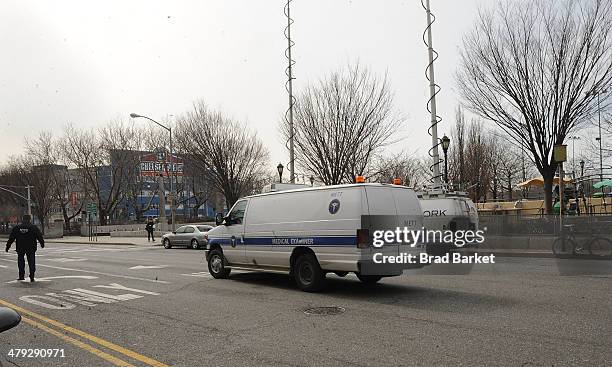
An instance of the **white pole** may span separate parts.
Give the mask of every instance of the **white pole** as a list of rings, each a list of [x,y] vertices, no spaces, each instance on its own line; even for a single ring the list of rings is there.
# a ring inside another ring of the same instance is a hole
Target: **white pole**
[[[28,214],[31,218],[32,214],[31,207],[32,207],[31,202],[31,186],[28,185],[27,188],[27,194],[28,210]]]
[[[433,161],[433,169],[434,183],[441,183],[440,169],[439,164],[440,159],[439,158],[437,126],[436,99],[436,87],[434,73],[434,54],[432,41],[430,1],[428,0],[426,2],[427,23],[428,25],[427,32],[428,42],[429,74],[430,103],[431,119],[431,125],[432,145],[433,151],[432,155]]]
[[[290,183],[295,183],[295,179],[294,162],[295,159],[294,154],[294,133],[293,110],[294,100],[293,102],[292,75],[292,64],[293,62],[291,52],[292,47],[291,34],[291,23],[292,21],[290,17],[290,0],[288,0],[286,7],[287,7],[287,29],[288,51],[287,55],[289,60],[288,67],[288,81],[289,103],[289,148],[290,160],[289,164],[290,178]]]

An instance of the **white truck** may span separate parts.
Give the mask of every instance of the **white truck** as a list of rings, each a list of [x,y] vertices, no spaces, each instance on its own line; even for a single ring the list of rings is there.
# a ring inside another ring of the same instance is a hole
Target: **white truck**
[[[429,230],[449,230],[453,231],[462,230],[478,230],[479,221],[477,209],[475,205],[465,192],[449,192],[439,189],[431,189],[418,194],[423,211],[425,228]],[[438,255],[451,249],[450,248],[436,244],[430,244],[430,253]]]
[[[415,192],[408,187],[384,184],[367,184],[366,183],[320,187],[274,192],[246,197],[237,201],[226,216],[218,214],[216,227],[208,233],[206,256],[210,273],[214,278],[227,278],[233,269],[280,272],[293,275],[299,288],[306,291],[316,291],[323,286],[326,274],[331,272],[343,277],[353,271],[362,282],[373,283],[384,277],[401,275],[404,269],[423,267],[422,263],[400,264],[380,264],[372,260],[376,253],[391,256],[411,254],[417,258],[426,250],[424,244],[389,243],[380,248],[372,246],[372,234],[378,230],[392,230],[399,227],[411,230],[421,230],[423,225],[422,209]]]

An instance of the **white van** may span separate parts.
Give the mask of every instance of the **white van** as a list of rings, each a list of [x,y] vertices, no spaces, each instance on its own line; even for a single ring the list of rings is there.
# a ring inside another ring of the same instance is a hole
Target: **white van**
[[[429,230],[449,230],[453,231],[462,230],[478,230],[479,220],[476,206],[466,193],[460,192],[448,192],[441,190],[429,190],[427,191],[418,193],[424,216],[424,226]],[[430,244],[430,253],[438,255],[451,249],[434,244]]]
[[[208,232],[208,242],[206,257],[211,275],[216,278],[227,278],[232,269],[262,270],[293,274],[300,289],[314,291],[322,288],[326,273],[333,272],[342,277],[353,271],[362,282],[373,283],[384,277],[401,275],[404,269],[423,267],[421,263],[405,264],[378,264],[373,261],[374,253],[395,256],[405,253],[415,255],[417,260],[426,247],[421,243],[415,246],[393,243],[377,248],[371,246],[374,231],[407,227],[413,230],[421,230],[423,225],[422,209],[414,190],[403,186],[364,183],[310,188],[267,193],[239,199],[226,216],[218,215],[217,220],[218,227]]]

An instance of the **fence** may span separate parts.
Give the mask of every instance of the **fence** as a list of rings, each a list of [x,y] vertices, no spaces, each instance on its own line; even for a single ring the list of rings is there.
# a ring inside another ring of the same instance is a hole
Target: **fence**
[[[545,215],[527,216],[511,214],[499,215],[487,215],[479,214],[479,225],[480,229],[486,228],[487,235],[511,236],[516,235],[524,236],[537,235],[558,235],[560,227],[559,215]],[[563,226],[572,225],[575,233],[587,235],[591,234],[608,235],[612,235],[612,215],[585,215],[581,216],[563,216]]]

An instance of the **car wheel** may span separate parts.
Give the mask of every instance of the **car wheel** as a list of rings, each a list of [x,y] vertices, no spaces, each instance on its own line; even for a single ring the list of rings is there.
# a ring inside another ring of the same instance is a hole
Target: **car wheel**
[[[383,276],[371,275],[366,275],[356,274],[358,278],[362,283],[367,284],[372,284],[376,283],[383,278],[381,277]]]
[[[313,254],[307,253],[300,256],[295,263],[294,274],[297,285],[302,290],[308,292],[315,292],[323,288],[325,281],[325,274],[321,268],[316,258]]]
[[[199,249],[200,247],[198,241],[196,239],[192,239],[191,244],[191,248],[195,250]]]
[[[172,246],[169,239],[168,238],[164,238],[163,243],[164,248],[167,249],[171,249],[172,247]]]
[[[211,251],[208,260],[208,265],[209,273],[216,279],[224,279],[228,278],[231,271],[231,269],[225,267],[226,262],[223,255],[222,250],[216,249]]]

